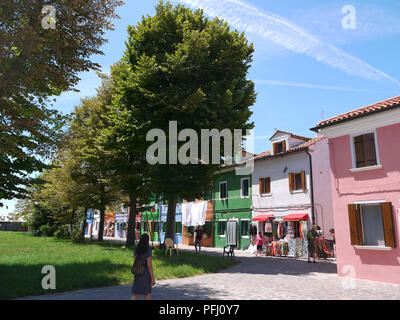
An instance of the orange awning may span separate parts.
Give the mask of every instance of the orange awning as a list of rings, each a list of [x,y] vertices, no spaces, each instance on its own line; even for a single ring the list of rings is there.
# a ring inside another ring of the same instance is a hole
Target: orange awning
[[[282,220],[287,221],[301,221],[308,220],[308,214],[291,214],[287,216]]]
[[[258,215],[257,217],[253,218],[253,221],[266,221],[274,217],[272,214],[269,214],[265,215]]]

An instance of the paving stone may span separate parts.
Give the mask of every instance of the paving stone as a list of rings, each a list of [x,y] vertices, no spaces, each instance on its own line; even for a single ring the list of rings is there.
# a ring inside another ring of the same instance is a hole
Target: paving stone
[[[353,280],[354,287],[349,289],[344,286],[343,278],[336,275],[336,265],[334,261],[322,261],[316,264],[309,264],[305,261],[287,258],[257,257],[238,251],[235,259],[239,260],[240,264],[216,274],[203,275],[187,278],[158,281],[152,292],[152,299],[157,300],[253,300],[296,300],[300,299],[313,300],[373,300],[377,299],[400,300],[400,286],[398,285],[359,280]],[[53,294],[42,296],[25,298],[23,299],[43,300],[129,300],[131,296],[131,285],[125,285]],[[214,248],[204,248],[201,254],[221,255],[222,249]],[[194,250],[193,247],[180,246],[180,250]]]

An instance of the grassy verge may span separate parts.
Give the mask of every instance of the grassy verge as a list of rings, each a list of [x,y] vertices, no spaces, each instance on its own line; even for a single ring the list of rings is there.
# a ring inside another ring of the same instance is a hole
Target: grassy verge
[[[0,299],[10,299],[20,297],[46,294],[50,291],[43,290],[41,286],[42,279],[45,275],[41,273],[42,267],[46,265],[53,265],[56,270],[56,290],[51,290],[51,293],[98,287],[132,283],[133,278],[130,272],[133,256],[132,249],[127,249],[121,244],[109,242],[102,243],[88,242],[78,245],[66,240],[58,240],[51,238],[40,238],[21,233],[0,232]],[[153,263],[156,280],[187,277],[209,273],[215,273],[234,265],[238,262],[218,257],[199,255],[188,252],[181,252],[180,256],[166,257],[164,252],[153,251]]]

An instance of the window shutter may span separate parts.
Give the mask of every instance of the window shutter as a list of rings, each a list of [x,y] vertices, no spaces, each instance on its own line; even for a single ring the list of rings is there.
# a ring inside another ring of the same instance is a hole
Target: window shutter
[[[294,190],[294,175],[295,174],[291,173],[289,175],[289,190],[292,191]]]
[[[359,168],[364,167],[366,166],[366,162],[364,148],[364,141],[363,136],[359,136],[354,138],[354,142],[356,158],[356,167]]]
[[[286,140],[283,140],[282,143],[282,150],[283,148],[282,152],[286,152]]]
[[[364,135],[364,145],[365,157],[366,165],[368,166],[372,166],[377,165],[377,161],[375,143],[375,137],[374,132],[370,134]]]
[[[382,214],[383,225],[384,229],[385,242],[385,246],[395,248],[396,246],[395,232],[393,218],[392,203],[388,202],[387,203],[383,203],[381,204]]]
[[[259,192],[260,194],[264,194],[265,193],[264,186],[264,179],[259,179]]]
[[[306,190],[306,178],[305,171],[302,171],[301,174],[302,190]]]
[[[275,142],[273,145],[273,153],[274,155],[277,154],[277,145]]]
[[[360,207],[359,205],[357,206],[353,204],[348,205],[349,221],[350,228],[351,244],[354,245],[362,245],[363,241],[361,225]]]
[[[270,194],[271,192],[270,180],[271,180],[270,178],[266,178],[265,181],[265,193]]]

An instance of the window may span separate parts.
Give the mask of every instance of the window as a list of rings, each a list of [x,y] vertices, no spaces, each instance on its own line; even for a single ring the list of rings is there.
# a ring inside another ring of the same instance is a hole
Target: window
[[[218,227],[218,235],[220,236],[224,236],[225,234],[227,223],[227,221],[225,220],[219,220]]]
[[[250,226],[250,221],[248,220],[241,220],[240,224],[241,236],[243,237],[247,237],[249,236]]]
[[[259,193],[262,194],[269,194],[271,193],[270,178],[262,178],[260,179],[259,180]]]
[[[175,225],[175,233],[177,234],[181,234],[182,232],[182,222],[176,222]]]
[[[296,191],[301,190],[305,191],[306,189],[306,178],[305,171],[300,172],[302,173],[293,173],[289,174],[289,190],[292,191]]]
[[[368,203],[366,204],[353,204],[349,205],[349,218],[351,241],[351,245],[362,246],[389,247],[394,248],[396,244],[393,219],[392,207],[392,203]]]
[[[153,223],[152,230],[154,233],[158,233],[159,231],[159,223],[157,222],[151,222]]]
[[[203,225],[203,230],[207,235],[211,235],[211,230],[212,232],[211,225],[211,221],[206,221],[204,227]]]
[[[226,199],[227,199],[228,196],[227,191],[227,182],[220,182],[220,186],[219,186],[220,188],[219,193],[220,191],[220,198],[221,200]]]
[[[282,153],[286,152],[286,141],[283,141],[275,143],[273,145],[273,153],[276,154]]]
[[[244,198],[248,198],[249,196],[249,191],[250,185],[249,187],[250,182],[250,179],[248,178],[245,178],[241,179],[241,197]]]
[[[148,230],[148,222],[144,222],[143,225],[143,231],[146,233]]]
[[[375,140],[375,133],[366,134],[354,137],[354,144],[355,168],[361,168],[378,165],[376,149]]]

